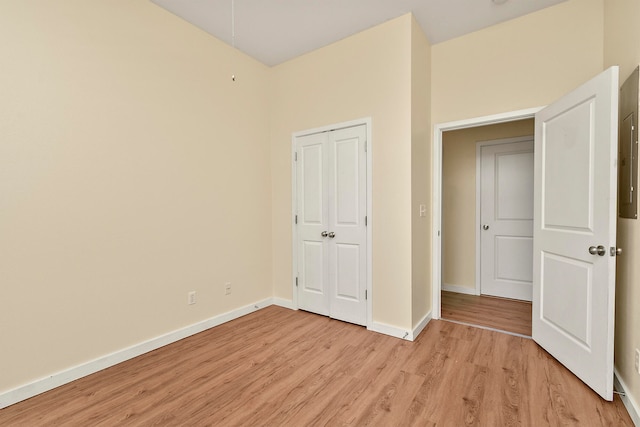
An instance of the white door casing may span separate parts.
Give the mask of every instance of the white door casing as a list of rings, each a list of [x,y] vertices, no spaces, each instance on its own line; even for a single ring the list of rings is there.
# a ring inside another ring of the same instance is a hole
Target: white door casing
[[[480,169],[479,185],[480,189],[480,222],[479,226],[480,244],[480,294],[530,301],[532,297],[533,251],[533,136],[486,142],[479,145]]]
[[[605,399],[613,400],[613,353],[614,321],[617,171],[617,155],[618,67],[612,67],[536,114],[535,137],[534,242],[533,306],[532,331],[533,339]],[[597,255],[599,245],[605,253]]]
[[[367,189],[366,124],[297,137],[295,141],[296,157],[296,189],[297,241],[295,247],[297,254],[297,299],[299,308],[341,320],[363,325],[367,325],[367,231],[365,222],[367,213]]]

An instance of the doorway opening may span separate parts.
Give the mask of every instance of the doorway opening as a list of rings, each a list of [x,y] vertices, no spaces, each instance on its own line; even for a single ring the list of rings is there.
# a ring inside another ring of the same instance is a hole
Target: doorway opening
[[[524,336],[531,336],[531,302],[491,295],[483,295],[481,283],[482,274],[480,204],[480,193],[476,185],[480,171],[480,146],[490,144],[485,141],[505,140],[500,142],[507,142],[526,139],[534,133],[534,116],[539,108],[500,115],[438,125],[434,137],[434,229],[433,266],[434,278],[433,311],[434,317],[507,332]],[[512,265],[511,260],[506,260],[507,265]]]

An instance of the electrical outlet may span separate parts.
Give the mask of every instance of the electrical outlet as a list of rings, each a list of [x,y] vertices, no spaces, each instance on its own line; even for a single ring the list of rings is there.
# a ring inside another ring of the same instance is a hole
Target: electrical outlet
[[[190,291],[188,294],[188,305],[192,305],[196,303],[196,292],[194,291]]]
[[[640,351],[639,349],[635,349],[635,368],[637,373],[640,374]]]
[[[228,282],[226,283],[225,284],[225,295],[230,295],[231,293],[231,284],[232,283]]]

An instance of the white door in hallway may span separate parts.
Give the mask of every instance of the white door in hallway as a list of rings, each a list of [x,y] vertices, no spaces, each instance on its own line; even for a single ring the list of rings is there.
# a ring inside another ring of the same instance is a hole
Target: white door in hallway
[[[535,123],[534,256],[532,338],[606,400],[613,400],[613,358],[616,246],[617,149],[618,109],[618,67],[612,67],[536,114]]]
[[[366,261],[367,257],[366,220],[366,125],[360,125],[296,138],[296,193],[297,239],[296,246],[298,263],[298,308],[365,326],[367,319]]]
[[[528,301],[532,300],[533,250],[533,189],[534,171],[533,136],[485,143],[479,147],[480,153],[480,281],[481,294]]]

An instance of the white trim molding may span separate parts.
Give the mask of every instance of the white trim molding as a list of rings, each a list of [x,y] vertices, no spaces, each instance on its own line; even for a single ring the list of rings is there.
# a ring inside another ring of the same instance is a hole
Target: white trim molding
[[[614,389],[621,393],[620,397],[632,420],[635,426],[640,426],[640,407],[634,399],[628,392],[628,388],[620,377],[618,371],[614,367]]]
[[[412,332],[398,327],[378,322],[372,322],[371,326],[367,328],[368,330],[390,336],[406,340],[413,341]]]
[[[272,305],[295,310],[293,301],[279,298],[267,298],[182,328],[139,343],[53,374],[4,392],[0,392],[0,409],[4,408],[76,380],[183,339]],[[413,341],[428,323],[431,319],[431,313],[428,313],[411,332],[394,326],[373,322],[369,330],[402,339]]]
[[[94,373],[188,337],[269,306],[275,303],[271,297],[213,317],[134,345],[67,369],[7,391],[0,394],[0,409],[1,409]]]
[[[297,310],[292,300],[288,300],[274,297],[273,299],[272,297],[273,305],[274,305],[293,310]]]
[[[432,317],[431,316],[431,311],[429,311],[418,323],[414,328],[412,332],[412,339],[410,340],[414,341],[424,329],[430,321]]]

